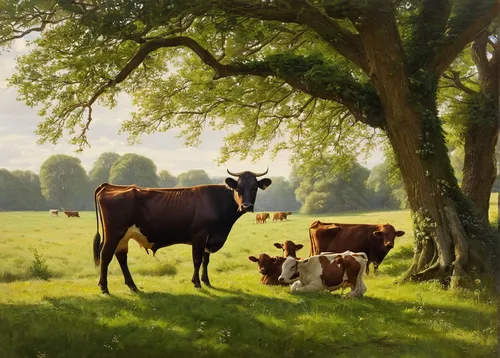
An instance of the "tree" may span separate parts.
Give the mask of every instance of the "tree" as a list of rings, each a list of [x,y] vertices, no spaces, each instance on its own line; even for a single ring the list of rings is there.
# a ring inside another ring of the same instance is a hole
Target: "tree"
[[[317,166],[316,175],[303,177],[301,183],[296,191],[297,198],[303,205],[300,211],[307,214],[329,213],[336,212],[362,210],[366,210],[370,208],[370,192],[365,188],[365,183],[370,174],[369,170],[356,163],[346,173],[330,175],[329,170],[332,164],[328,162]]]
[[[159,187],[166,188],[175,187],[177,183],[177,178],[169,173],[167,170],[162,170],[158,175],[158,183]]]
[[[295,197],[294,189],[286,179],[282,177],[271,177],[273,185],[258,195],[255,211],[296,211],[300,208],[300,204]]]
[[[42,165],[40,171],[40,181],[42,192],[45,198],[59,207],[67,209],[80,209],[87,193],[88,185],[88,180],[86,172],[82,166],[80,159],[62,154],[50,156]]]
[[[186,172],[182,173],[178,176],[178,180],[177,187],[187,187],[205,184],[212,184],[212,181],[204,170],[198,169],[193,169],[195,170],[190,170]]]
[[[369,176],[366,182],[367,189],[371,190],[373,194],[370,195],[373,208],[377,208],[392,209],[400,207],[402,203],[400,203],[393,193],[394,189],[389,180],[389,169],[387,163],[382,163],[372,168]]]
[[[87,131],[92,121],[92,107],[99,98],[104,105],[113,106],[120,91],[131,93],[139,109],[123,126],[133,142],[142,134],[179,127],[188,144],[197,144],[206,123],[214,128],[240,128],[227,136],[221,155],[222,162],[235,155],[258,157],[269,151],[273,153],[291,147],[307,166],[312,168],[328,154],[335,154],[338,159],[332,169],[345,168],[359,154],[370,150],[382,132],[387,136],[399,166],[412,211],[416,238],[413,262],[406,277],[414,280],[437,279],[456,286],[475,268],[486,270],[493,264],[497,250],[496,241],[488,235],[472,205],[459,187],[450,162],[437,104],[438,81],[453,61],[500,12],[500,4],[497,0],[347,1],[286,0],[272,1],[232,0],[158,2],[123,0],[116,3],[101,1],[49,1],[35,4],[27,1],[3,2],[0,10],[6,25],[0,28],[0,36],[5,43],[35,31],[43,31],[30,53],[21,59],[11,83],[18,87],[21,98],[31,105],[42,105],[42,121],[38,130],[41,141],[58,141],[65,129],[72,131],[72,142],[83,148],[87,143]],[[177,69],[169,72],[168,62]]]
[[[26,205],[28,210],[43,210],[48,209],[48,204],[45,198],[42,194],[41,190],[41,186],[39,176],[31,171],[23,171],[17,170],[12,172],[13,175],[19,179],[20,185],[20,192],[19,194],[23,201]]]
[[[111,169],[114,163],[120,158],[119,154],[112,152],[106,152],[102,153],[94,163],[92,168],[89,173],[89,179],[91,187],[95,188],[102,183],[109,182],[110,174]]]
[[[475,205],[481,216],[484,225],[489,226],[488,212],[490,205],[490,194],[496,178],[496,170],[495,147],[497,143],[499,128],[498,112],[499,84],[500,44],[494,32],[498,24],[491,30],[485,29],[479,33],[473,42],[469,51],[464,51],[454,62],[451,67],[443,76],[443,88],[453,88],[446,93],[449,114],[445,117],[447,125],[451,127],[456,147],[455,152],[452,158],[458,165],[462,164],[462,173],[458,174],[462,179],[462,188],[465,194]]]
[[[153,161],[147,157],[132,153],[128,153],[121,156],[111,167],[109,181],[114,184],[130,185],[134,184],[138,186],[147,187],[158,187],[158,178],[156,173],[157,169]]]
[[[6,169],[0,169],[0,211],[19,210],[28,210],[26,203],[22,199],[20,194],[21,184],[20,180]]]

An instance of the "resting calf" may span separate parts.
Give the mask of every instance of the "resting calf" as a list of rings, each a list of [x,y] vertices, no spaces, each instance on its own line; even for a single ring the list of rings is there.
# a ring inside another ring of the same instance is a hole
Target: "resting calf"
[[[254,256],[249,256],[248,259],[253,262],[257,262],[258,264],[259,272],[262,274],[261,281],[262,284],[271,285],[288,285],[288,283],[278,281],[278,277],[280,276],[281,272],[282,265],[285,260],[285,257],[271,257],[265,253],[258,256],[260,257],[258,258]]]
[[[303,260],[298,260],[290,256],[287,257],[282,267],[282,272],[277,281],[282,282],[293,283],[291,287],[291,292],[307,292],[320,291],[325,289],[332,291],[342,288],[350,287],[351,291],[345,297],[352,297],[361,296],[367,291],[363,281],[363,274],[366,266],[367,258],[366,254],[362,252],[356,253],[349,251],[341,253],[320,255],[312,256]]]

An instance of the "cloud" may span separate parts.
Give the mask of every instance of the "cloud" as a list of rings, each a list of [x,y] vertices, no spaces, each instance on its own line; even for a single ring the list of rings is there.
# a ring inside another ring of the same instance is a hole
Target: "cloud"
[[[226,132],[207,130],[202,134],[202,143],[197,147],[185,148],[183,139],[176,138],[178,130],[144,136],[140,145],[128,146],[125,134],[119,135],[118,131],[122,122],[128,119],[134,108],[131,99],[125,94],[118,95],[118,106],[112,110],[97,105],[93,113],[94,118],[88,135],[91,148],[85,149],[83,153],[75,153],[76,148],[68,144],[68,137],[63,138],[57,145],[45,144],[37,144],[38,137],[34,133],[40,120],[37,114],[37,109],[26,106],[23,102],[17,101],[18,94],[15,88],[8,87],[6,80],[15,72],[15,58],[28,52],[29,46],[25,40],[21,39],[13,42],[9,50],[0,52],[0,154],[0,168],[28,170],[39,172],[40,166],[50,155],[65,154],[79,157],[84,168],[88,171],[102,152],[133,153],[144,155],[152,159],[160,170],[166,169],[175,175],[191,169],[204,169],[211,176],[224,176],[227,168],[233,171],[251,170],[262,171],[269,167],[269,175],[288,177],[290,172],[289,152],[282,152],[273,160],[268,156],[254,163],[251,159],[241,161],[236,157],[220,167],[215,162],[220,152]],[[375,151],[371,157],[364,164],[370,168],[382,161],[383,155],[382,151]]]

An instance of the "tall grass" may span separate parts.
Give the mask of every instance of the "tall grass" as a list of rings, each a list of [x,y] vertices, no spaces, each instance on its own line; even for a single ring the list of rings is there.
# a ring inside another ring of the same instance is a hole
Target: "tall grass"
[[[254,215],[246,214],[235,225],[225,245],[219,253],[212,255],[209,271],[213,288],[194,289],[190,281],[192,275],[191,246],[179,245],[160,249],[154,258],[131,241],[129,253],[129,268],[142,293],[133,295],[123,283],[123,276],[116,260],[110,264],[109,285],[112,297],[102,296],[97,286],[98,274],[92,259],[92,240],[95,229],[94,213],[84,212],[79,220],[51,217],[46,213],[22,212],[0,213],[0,282],[0,325],[0,357],[250,357],[494,357],[496,353],[496,298],[485,291],[481,281],[475,290],[444,291],[438,283],[404,284],[395,283],[397,278],[408,266],[412,256],[412,229],[408,211],[380,212],[322,216],[322,220],[336,220],[346,222],[389,222],[406,233],[380,266],[378,273],[364,278],[368,290],[362,299],[342,300],[339,293],[291,294],[288,287],[261,286],[256,265],[247,260],[247,256],[266,252],[272,255],[281,255],[272,244],[287,239],[306,245],[298,254],[304,257],[309,253],[308,225],[318,216],[293,215],[288,222],[254,225]],[[52,275],[48,281],[36,279],[30,269],[36,263],[38,272],[48,272]],[[30,247],[43,256],[36,258]]]

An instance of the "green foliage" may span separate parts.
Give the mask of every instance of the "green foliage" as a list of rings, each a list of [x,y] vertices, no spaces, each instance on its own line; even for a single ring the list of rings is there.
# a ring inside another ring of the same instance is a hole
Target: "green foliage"
[[[169,173],[167,170],[163,170],[158,173],[158,186],[164,188],[175,187],[177,183],[177,178]]]
[[[190,170],[186,172],[182,173],[178,176],[178,180],[177,187],[188,187],[205,184],[212,184],[212,181],[204,170],[198,169],[193,169],[195,170]]]
[[[123,155],[115,161],[110,170],[109,181],[114,184],[130,185],[134,184],[138,186],[147,187],[158,187],[158,180],[156,172],[157,170],[156,166],[152,160],[144,156],[132,153],[128,153]]]
[[[255,211],[297,211],[300,207],[300,203],[296,200],[294,191],[296,191],[284,177],[271,177],[272,185],[264,191],[260,191],[257,197],[255,207]]]
[[[40,182],[43,195],[50,201],[59,207],[63,207],[68,210],[79,209],[85,200],[85,195],[88,194],[88,180],[87,175],[78,158],[60,154],[54,155],[45,160],[40,169]]]
[[[37,175],[29,171],[16,171],[10,172],[5,169],[0,169],[0,211],[13,210],[43,210],[48,209],[48,203],[42,195],[41,192],[40,183]]]
[[[52,276],[52,274],[45,259],[41,253],[39,253],[37,249],[33,248],[29,250],[33,253],[34,258],[29,269],[31,277],[43,280],[49,280]]]
[[[94,163],[92,168],[89,173],[89,180],[93,189],[102,183],[109,182],[110,172],[113,165],[120,157],[120,155],[116,153],[112,152],[106,152],[102,153]]]

